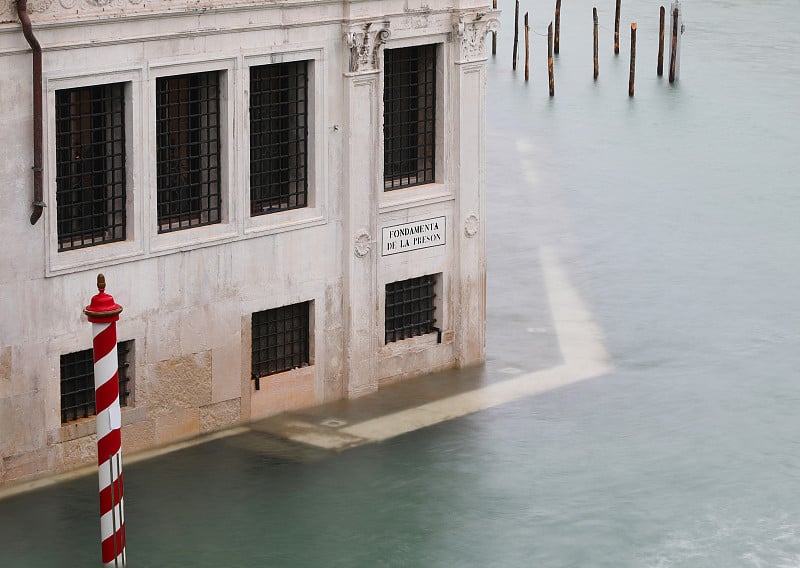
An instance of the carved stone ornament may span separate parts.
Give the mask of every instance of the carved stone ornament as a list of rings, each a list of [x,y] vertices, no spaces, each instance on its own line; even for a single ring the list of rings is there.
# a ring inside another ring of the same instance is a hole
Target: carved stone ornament
[[[474,12],[458,14],[455,26],[456,35],[459,39],[458,44],[459,52],[458,61],[470,61],[485,59],[486,37],[489,32],[495,32],[499,30],[499,21],[496,16],[497,12]]]
[[[478,233],[480,226],[480,221],[478,215],[473,212],[466,217],[464,225],[464,232],[467,237],[474,237]]]
[[[74,18],[76,14],[83,15],[89,14],[122,15],[135,8],[138,14],[138,7],[145,0],[29,0],[27,10],[31,14],[47,14],[57,17]],[[15,0],[0,0],[0,21],[18,21]],[[202,5],[213,6],[213,0],[184,0],[187,9],[195,8]],[[154,2],[149,8],[156,10],[165,5],[173,6],[175,2]]]
[[[371,238],[367,230],[361,229],[356,233],[354,241],[354,253],[356,257],[361,258],[365,257],[371,251]]]
[[[345,32],[345,40],[350,52],[350,59],[349,72],[354,73],[378,70],[379,50],[391,35],[388,22],[370,23],[352,27]]]

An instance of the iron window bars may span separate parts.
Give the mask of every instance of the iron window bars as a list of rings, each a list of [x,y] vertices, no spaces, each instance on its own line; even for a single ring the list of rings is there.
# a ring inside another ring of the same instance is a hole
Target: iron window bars
[[[89,349],[60,356],[61,423],[66,423],[81,418],[85,418],[96,414],[95,397],[94,370],[93,350]],[[119,391],[120,406],[127,406],[130,395],[130,375],[129,370],[132,357],[133,341],[118,342],[119,384]]]
[[[307,203],[307,133],[308,111],[308,62],[301,61],[252,67],[250,71],[250,199],[252,216],[305,207]]]
[[[384,191],[435,182],[435,140],[436,74],[436,45],[423,45],[399,49],[385,50],[384,108]]]
[[[257,380],[255,388],[259,388],[258,378],[305,366],[310,363],[309,344],[310,325],[309,327],[310,302],[301,303],[254,313],[252,317],[252,377]]]
[[[55,92],[56,134],[56,187],[58,248],[59,252],[92,246],[126,239],[125,107],[123,83],[59,90]]]
[[[183,75],[158,78],[156,83],[157,95],[156,107],[157,149],[157,202],[159,233],[168,232],[218,223],[221,219],[220,170],[220,72],[213,71]]]
[[[438,341],[442,341],[440,331],[435,325],[435,299],[436,275],[428,275],[402,281],[386,284],[385,319],[385,344],[434,332],[439,334]]]

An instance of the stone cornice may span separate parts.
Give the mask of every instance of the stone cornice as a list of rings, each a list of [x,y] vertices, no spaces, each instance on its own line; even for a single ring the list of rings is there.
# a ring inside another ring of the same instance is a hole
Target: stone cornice
[[[344,9],[344,4],[375,4],[374,9],[362,8],[364,15],[357,19],[384,19],[446,13],[452,12],[452,5],[435,6],[440,2],[432,0],[431,6],[422,9],[384,12],[380,0],[350,0],[346,2],[339,0],[218,0],[28,0],[28,10],[34,25],[61,22],[82,23],[94,20],[116,20],[123,18],[156,17],[167,14],[195,14],[199,13],[241,11],[321,9],[330,16],[335,15],[340,22],[357,21],[347,17],[348,10]],[[16,0],[0,0],[0,24],[19,23],[16,8]],[[442,0],[440,4],[451,4]],[[294,22],[283,22],[289,26]]]

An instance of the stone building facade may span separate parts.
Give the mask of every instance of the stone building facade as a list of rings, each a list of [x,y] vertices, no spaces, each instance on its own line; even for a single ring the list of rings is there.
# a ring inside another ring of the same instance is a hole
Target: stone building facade
[[[36,199],[32,166],[36,164],[33,59],[14,0],[0,0],[0,180],[0,219],[5,243],[0,258],[0,483],[28,479],[94,462],[95,444],[90,364],[91,327],[80,312],[95,292],[96,274],[104,272],[109,291],[124,308],[119,324],[123,447],[126,454],[288,410],[372,392],[384,383],[443,368],[481,363],[484,359],[485,299],[484,176],[485,38],[498,22],[487,0],[30,0],[26,7],[41,49],[41,200]]]

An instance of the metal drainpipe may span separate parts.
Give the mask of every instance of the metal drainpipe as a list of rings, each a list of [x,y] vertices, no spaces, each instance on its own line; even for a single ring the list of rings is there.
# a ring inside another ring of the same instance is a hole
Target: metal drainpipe
[[[24,35],[33,52],[33,102],[34,124],[34,155],[33,176],[34,182],[33,211],[30,218],[30,222],[33,226],[40,218],[46,205],[43,201],[43,186],[42,163],[43,159],[42,92],[42,61],[41,46],[33,33],[30,19],[27,9],[27,0],[17,0],[17,7],[18,16],[22,25]]]

